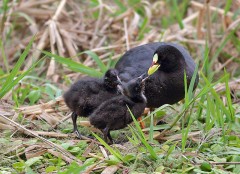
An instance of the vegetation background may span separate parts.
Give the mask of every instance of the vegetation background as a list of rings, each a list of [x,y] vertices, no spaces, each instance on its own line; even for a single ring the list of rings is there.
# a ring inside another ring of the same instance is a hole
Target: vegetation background
[[[101,173],[105,174],[118,173],[230,173],[240,173],[240,105],[240,0],[194,0],[149,0],[91,0],[87,1],[69,0],[2,0],[0,6],[0,74],[0,173]],[[197,90],[192,93],[192,85],[185,88],[186,94],[184,100],[172,106],[165,105],[152,112],[147,112],[144,121],[146,128],[142,130],[136,122],[124,130],[112,132],[115,140],[119,143],[109,146],[101,140],[99,131],[91,127],[88,121],[81,119],[78,123],[85,135],[95,135],[95,140],[85,139],[80,141],[72,133],[72,124],[70,119],[70,112],[63,102],[61,95],[76,80],[86,75],[100,77],[108,68],[113,66],[121,55],[127,50],[135,46],[155,41],[176,42],[185,46],[197,63],[200,80]],[[164,120],[163,124],[157,125],[160,120]]]

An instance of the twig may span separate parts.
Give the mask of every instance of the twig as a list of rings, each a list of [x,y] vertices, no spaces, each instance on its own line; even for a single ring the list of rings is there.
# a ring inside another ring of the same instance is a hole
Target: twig
[[[209,6],[210,0],[205,0],[206,14],[207,32],[208,33],[207,36],[209,37],[207,37],[209,45],[211,45],[212,41],[211,30],[211,17],[210,10]]]
[[[54,129],[61,124],[70,118],[71,118],[71,114],[68,115],[59,121],[54,125],[52,127],[50,130],[53,130]]]
[[[66,0],[62,0],[59,5],[54,15],[51,20],[47,21],[49,22],[49,26],[50,42],[51,50],[54,55],[55,53],[55,46],[54,46],[56,42],[56,35],[59,35],[58,30],[56,26],[56,22],[58,19],[58,18],[62,11],[66,3]],[[54,59],[51,59],[47,72],[47,77],[49,77],[53,75],[54,75],[55,70],[56,68],[56,64]]]
[[[104,51],[105,50],[117,48],[126,46],[126,44],[116,44],[118,45],[114,45],[103,47],[91,49],[91,51],[96,52]],[[128,45],[138,45],[139,43],[139,41],[135,41],[137,42],[132,42]]]
[[[51,149],[46,150],[53,155],[64,160],[65,161],[69,163],[73,162],[71,158],[64,156],[62,154]]]
[[[109,159],[109,158],[106,151],[103,147],[104,146],[99,146],[100,149],[102,153],[105,158],[105,159]]]
[[[12,124],[19,128],[20,129],[21,129],[27,132],[37,138],[41,140],[50,146],[57,150],[61,153],[63,154],[61,155],[65,155],[72,160],[77,161],[81,166],[82,162],[74,156],[72,155],[60,146],[40,136],[36,133],[27,129],[21,125],[5,116],[0,114],[1,117],[8,121]]]
[[[185,24],[186,24],[190,22],[199,16],[199,12],[196,12],[192,14],[184,19],[183,20],[182,22]]]
[[[49,33],[49,29],[48,31],[47,28],[41,36],[41,39],[40,39],[36,48],[36,51],[33,53],[31,59],[29,55],[28,60],[29,61],[27,61],[25,66],[24,68],[25,72],[33,63],[33,62],[39,58],[41,54],[41,51],[38,50],[43,50],[47,44],[49,39],[48,37]]]
[[[231,57],[231,58],[227,60],[227,61],[220,65],[220,67],[215,70],[215,72],[216,74],[222,70],[224,68],[230,63],[234,60],[232,59],[235,59],[235,57]]]
[[[87,169],[84,173],[83,171],[83,174],[90,174],[91,171],[94,170],[95,167],[103,162],[105,160],[100,160],[100,161],[92,165],[88,168]]]
[[[4,44],[5,39],[7,35],[8,34],[4,34],[5,30],[5,24],[8,24],[9,23],[12,16],[13,11],[14,7],[14,5],[16,2],[16,0],[13,0],[11,6],[11,7],[8,13],[6,20],[3,24],[4,25],[0,27],[3,27],[1,28],[2,32],[1,30],[2,34],[1,32],[2,36],[2,41]],[[3,22],[2,20],[1,22]]]
[[[228,26],[227,31],[233,30],[234,29],[238,27],[239,27],[240,19],[240,18],[238,19],[233,22]]]
[[[106,159],[102,157],[94,154],[92,153],[88,153],[89,156],[102,160],[104,160]]]
[[[167,140],[172,140],[170,141],[176,140],[174,141],[179,140],[182,138],[182,134],[178,134],[174,135],[165,137],[158,137],[158,136],[157,134],[155,138],[154,136],[154,139]],[[195,132],[191,132],[188,134],[188,138],[193,138],[194,136],[198,136],[202,134],[202,131],[197,131]]]
[[[196,40],[192,39],[187,39],[183,37],[179,36],[177,37],[176,37],[179,41],[188,43],[193,44],[201,45],[205,45],[205,41],[203,40],[198,40],[194,39]]]
[[[35,6],[51,3],[57,1],[55,0],[42,0],[40,1],[28,1],[24,3],[21,4],[19,8],[19,9],[26,8],[33,8],[31,7]]]
[[[57,20],[59,16],[62,11],[62,10],[66,3],[66,0],[62,0],[59,5],[53,17],[52,16],[52,20],[56,20],[55,21]]]
[[[119,168],[119,166],[117,165],[113,165],[106,167],[102,172],[101,174],[114,174]]]
[[[210,10],[218,13],[222,15],[224,15],[224,10],[216,7],[210,6],[209,5]],[[198,8],[202,9],[206,8],[204,6],[204,4],[194,1],[190,1],[191,5],[192,5]],[[230,17],[233,17],[235,15],[231,12],[227,12],[226,15]]]
[[[90,43],[90,49],[92,49],[94,45],[94,43],[97,37],[97,32],[98,34],[100,24],[102,19],[103,11],[103,5],[102,0],[98,0],[99,2],[99,13],[98,20],[97,20],[95,28],[93,37]]]
[[[61,138],[74,137],[69,134],[65,134],[56,132],[51,132],[37,131],[31,131],[39,135],[51,137]]]
[[[83,157],[87,157],[92,150],[94,149],[94,145],[95,145],[93,141],[91,141],[91,142],[82,154]]]
[[[197,27],[197,35],[198,39],[202,39],[203,38],[203,34],[201,30],[202,29],[202,25],[204,16],[204,12],[205,10],[204,9],[200,9],[199,16],[198,14]]]
[[[124,28],[125,34],[126,46],[126,50],[129,50],[130,46],[129,48],[129,40],[128,33],[127,24],[128,18],[124,18]]]
[[[133,11],[130,7],[127,11],[121,14],[117,17],[114,19],[114,23],[115,22],[119,21],[130,15]]]

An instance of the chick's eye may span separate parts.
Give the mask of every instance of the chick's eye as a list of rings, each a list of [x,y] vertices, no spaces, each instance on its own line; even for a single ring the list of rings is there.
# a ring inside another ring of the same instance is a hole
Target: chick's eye
[[[138,91],[139,89],[139,87],[135,87],[135,90]]]

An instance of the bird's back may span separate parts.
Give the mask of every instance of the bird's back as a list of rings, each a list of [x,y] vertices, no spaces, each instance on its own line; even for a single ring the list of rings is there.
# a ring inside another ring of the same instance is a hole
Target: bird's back
[[[104,129],[107,125],[112,125],[110,126],[114,127],[116,123],[118,126],[116,127],[120,127],[123,126],[126,113],[127,109],[126,108],[126,97],[122,95],[119,95],[119,96],[112,98],[102,103],[90,116],[90,123],[96,127],[100,129]],[[120,122],[119,120],[120,118]]]
[[[163,43],[157,42],[155,43],[151,43],[143,45],[133,48],[128,51],[120,58],[115,67],[119,72],[119,76],[122,81],[126,82],[141,75],[142,74],[147,71],[150,66],[152,62],[152,57],[157,48]]]
[[[173,46],[179,50],[183,55],[187,66],[186,67],[187,71],[189,71],[189,74],[193,74],[195,68],[195,64],[192,58],[189,54],[187,50],[183,47],[179,45],[174,43],[155,42],[151,43],[150,43],[133,48],[128,51],[120,58],[115,67],[119,72],[119,76],[122,80],[126,82],[132,79],[137,77],[146,72],[151,65],[153,57],[154,52],[156,51],[159,46],[164,45],[169,45]]]
[[[69,90],[65,93],[63,97],[66,104],[72,111],[77,113],[80,116],[87,116],[91,113],[94,108],[90,105],[87,103],[91,103],[92,98],[96,98],[95,97],[96,94],[97,96],[102,87],[102,80],[97,78],[95,78],[87,77],[80,80],[79,80],[72,85]]]

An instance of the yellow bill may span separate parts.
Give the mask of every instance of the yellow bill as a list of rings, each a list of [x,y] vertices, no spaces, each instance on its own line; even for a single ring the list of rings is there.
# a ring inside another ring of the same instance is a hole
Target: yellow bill
[[[148,75],[152,75],[154,73],[159,69],[160,65],[152,65],[149,69],[148,71]]]

